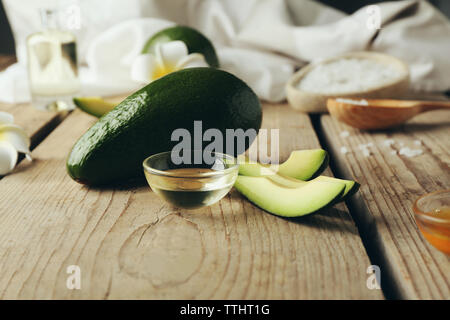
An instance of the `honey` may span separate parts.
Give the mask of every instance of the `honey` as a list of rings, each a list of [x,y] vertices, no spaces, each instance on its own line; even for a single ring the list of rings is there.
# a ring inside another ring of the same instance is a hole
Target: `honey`
[[[423,235],[429,243],[439,250],[449,255],[450,255],[450,207],[446,206],[441,207],[422,213],[423,218],[416,218],[418,226]]]

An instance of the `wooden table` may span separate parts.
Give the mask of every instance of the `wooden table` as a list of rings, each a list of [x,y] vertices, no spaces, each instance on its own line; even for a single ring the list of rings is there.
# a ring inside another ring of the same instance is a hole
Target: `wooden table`
[[[450,299],[450,259],[432,247],[423,239],[415,224],[411,207],[417,197],[427,192],[450,187],[449,154],[450,118],[448,112],[438,111],[422,115],[396,130],[373,133],[362,133],[339,123],[327,115],[311,117],[293,110],[285,104],[272,105],[264,104],[263,128],[280,128],[280,154],[283,161],[295,149],[323,147],[331,153],[333,173],[340,177],[358,180],[362,184],[360,192],[346,203],[297,220],[286,220],[260,210],[234,191],[216,205],[195,211],[184,211],[165,204],[145,185],[131,185],[106,189],[89,188],[76,183],[66,175],[65,160],[74,142],[95,122],[95,118],[76,110],[66,115],[39,111],[26,104],[10,105],[1,104],[0,109],[11,113],[32,138],[34,162],[21,161],[13,173],[0,179],[0,299],[313,299],[380,299],[389,298]],[[391,153],[392,149],[398,150],[400,142],[411,146],[414,140],[420,140],[425,154],[411,158]],[[79,266],[81,271],[81,290],[69,290],[66,285],[69,265]],[[368,268],[371,264],[380,266],[382,290],[368,288]],[[356,146],[373,142],[372,156],[364,157]],[[389,137],[399,143],[387,148],[382,142]],[[351,152],[343,154],[339,151],[345,145]],[[351,136],[344,138],[339,134],[347,130]]]

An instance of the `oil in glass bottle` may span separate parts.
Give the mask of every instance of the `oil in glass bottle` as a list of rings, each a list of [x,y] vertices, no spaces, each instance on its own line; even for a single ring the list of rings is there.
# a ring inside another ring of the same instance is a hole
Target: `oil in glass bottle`
[[[76,45],[76,40],[75,35],[68,31],[63,30],[59,28],[57,11],[46,9],[41,10],[42,31],[30,35],[27,39],[27,48],[28,70],[29,83],[32,100],[32,104],[38,109],[59,111],[73,109],[72,97],[80,90],[80,84],[78,76]]]

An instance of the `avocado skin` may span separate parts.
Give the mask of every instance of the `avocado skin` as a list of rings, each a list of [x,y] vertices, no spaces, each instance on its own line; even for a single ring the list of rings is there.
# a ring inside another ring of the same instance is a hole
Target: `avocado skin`
[[[143,175],[142,162],[145,158],[153,154],[171,150],[179,141],[171,141],[171,133],[178,128],[186,128],[190,133],[193,140],[193,125],[195,120],[201,120],[203,132],[210,128],[218,128],[225,135],[225,129],[241,129],[246,130],[252,128],[258,131],[261,125],[262,113],[260,102],[254,92],[241,80],[227,72],[211,68],[191,68],[174,72],[151,83],[128,97],[111,111],[99,119],[75,144],[67,160],[67,170],[70,176],[78,182],[89,185],[100,185],[126,180]],[[253,142],[248,141],[246,148]]]
[[[326,153],[325,158],[322,163],[318,170],[310,177],[307,179],[306,180],[306,181],[311,180],[319,176],[324,170],[328,168],[329,162],[329,155],[330,154]]]
[[[146,43],[141,53],[154,53],[154,49],[157,43],[163,43],[171,41],[180,40],[186,44],[189,53],[200,53],[204,55],[205,59],[210,66],[215,68],[219,68],[219,61],[213,45],[208,38],[206,38],[203,34],[192,28],[185,26],[174,26],[160,31],[153,35]]]

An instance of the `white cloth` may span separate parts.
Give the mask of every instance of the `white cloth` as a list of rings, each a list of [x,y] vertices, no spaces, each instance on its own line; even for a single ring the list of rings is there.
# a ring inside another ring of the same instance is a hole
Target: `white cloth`
[[[126,93],[139,88],[129,77],[129,65],[150,36],[161,29],[174,24],[188,25],[198,29],[212,40],[217,50],[222,68],[233,73],[248,83],[263,100],[278,101],[285,99],[284,85],[297,67],[314,60],[321,59],[349,51],[371,50],[389,53],[402,59],[410,65],[412,87],[417,90],[442,91],[450,89],[450,24],[447,18],[426,1],[399,1],[379,4],[381,28],[378,30],[367,25],[372,13],[366,8],[362,8],[350,16],[316,2],[308,0],[174,0],[167,1],[151,0],[67,0],[63,1],[3,0],[17,45],[18,63],[0,74],[0,100],[8,102],[23,102],[29,100],[26,82],[26,66],[25,39],[28,34],[39,30],[38,8],[57,3],[60,8],[73,12],[78,8],[81,13],[81,28],[75,31],[78,40],[79,60],[82,66],[80,70],[84,95],[113,95]]]

